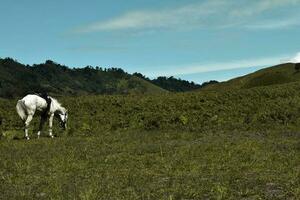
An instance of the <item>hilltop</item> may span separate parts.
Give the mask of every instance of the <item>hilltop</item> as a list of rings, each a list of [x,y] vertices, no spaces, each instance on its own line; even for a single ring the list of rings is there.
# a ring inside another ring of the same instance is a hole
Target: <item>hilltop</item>
[[[208,90],[219,91],[237,89],[247,89],[255,87],[268,86],[282,84],[289,83],[297,81],[300,81],[300,73],[299,68],[300,70],[299,64],[290,63],[282,64],[262,69],[250,74],[229,80],[229,81],[222,82],[208,85],[199,90]]]
[[[162,77],[152,80],[139,73],[130,74],[119,68],[104,68],[87,66],[83,68],[71,68],[49,60],[41,64],[35,64],[31,66],[22,64],[11,58],[0,59],[0,97],[9,98],[23,95],[29,93],[46,91],[57,96],[101,94],[158,94],[165,93],[170,91],[175,92],[184,92],[199,88],[202,86],[195,83],[173,78]],[[164,80],[163,82],[159,80]]]

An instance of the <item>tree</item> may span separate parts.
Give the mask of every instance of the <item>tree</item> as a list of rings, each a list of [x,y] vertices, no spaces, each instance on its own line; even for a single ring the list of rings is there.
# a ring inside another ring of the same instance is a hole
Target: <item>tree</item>
[[[46,60],[45,63],[46,64],[51,65],[55,65],[56,63],[54,61],[50,60]]]
[[[204,87],[208,85],[219,83],[219,82],[215,80],[212,80],[202,83],[201,87]]]

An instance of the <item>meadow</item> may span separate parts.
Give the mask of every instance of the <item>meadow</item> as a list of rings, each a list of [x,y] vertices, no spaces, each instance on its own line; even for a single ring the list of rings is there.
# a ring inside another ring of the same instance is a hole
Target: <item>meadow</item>
[[[0,199],[300,199],[300,82],[286,84],[220,92],[211,91],[170,94],[148,95],[57,97],[68,109],[70,114],[69,129],[64,133],[57,127],[53,132],[58,136],[54,139],[47,138],[46,132],[41,139],[35,139],[35,133],[31,133],[32,140],[28,141],[22,140],[22,124],[15,111],[16,100],[0,99],[0,106],[2,122],[1,128],[2,136],[0,142]],[[38,125],[37,117],[30,130],[35,132]]]

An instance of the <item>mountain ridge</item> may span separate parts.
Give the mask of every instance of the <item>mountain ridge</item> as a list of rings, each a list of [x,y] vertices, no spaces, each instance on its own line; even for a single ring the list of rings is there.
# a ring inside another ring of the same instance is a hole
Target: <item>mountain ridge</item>
[[[172,92],[185,92],[200,88],[201,85],[179,79],[172,77],[159,77],[156,79],[151,80],[147,78],[139,73],[130,74],[119,68],[104,68],[87,66],[83,68],[70,68],[50,60],[40,64],[35,64],[31,66],[22,64],[11,58],[0,59],[0,97],[11,98],[24,95],[28,93],[41,92],[47,92],[54,95],[67,95],[112,94],[158,94]],[[168,85],[173,87],[166,87],[161,83],[156,81],[161,79],[168,83]],[[174,82],[177,84],[170,84]]]

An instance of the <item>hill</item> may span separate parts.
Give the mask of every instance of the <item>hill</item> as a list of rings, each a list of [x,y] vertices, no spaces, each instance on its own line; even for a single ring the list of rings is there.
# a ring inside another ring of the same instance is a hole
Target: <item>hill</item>
[[[152,80],[146,77],[140,73],[135,73],[132,75],[134,75],[145,80],[150,82],[166,90],[173,92],[181,92],[192,91],[198,89],[205,86],[207,84],[215,83],[218,81],[212,81],[204,83],[201,85],[194,83],[193,81],[191,82],[184,80],[178,79],[172,76],[170,77],[160,76]]]
[[[50,199],[216,199],[297,199],[300,195],[299,143],[300,115],[300,81],[291,83],[272,85],[248,89],[219,92],[210,91],[181,93],[171,93],[159,95],[95,95],[75,97],[57,97],[69,111],[68,129],[62,133],[55,118],[53,131],[58,138],[51,139],[46,137],[46,126],[41,139],[36,139],[39,118],[35,116],[30,128],[31,141],[23,140],[23,125],[15,111],[15,100],[0,99],[0,138],[0,181],[0,199]]]
[[[0,97],[12,97],[21,96],[27,93],[46,91],[52,94],[59,95],[76,95],[99,94],[132,94],[155,93],[162,93],[167,91],[144,80],[129,74],[118,68],[105,69],[99,68],[93,68],[89,66],[84,68],[72,69],[49,60],[42,64],[30,66],[21,64],[12,59],[0,59]]]
[[[84,68],[71,68],[48,60],[44,63],[31,66],[27,65],[26,66],[10,58],[0,59],[0,97],[9,98],[23,95],[28,93],[39,92],[47,92],[53,95],[78,95],[101,94],[157,94],[171,91],[180,92],[188,91],[201,87],[195,83],[173,78],[171,79],[166,79],[164,83],[157,83],[155,79],[151,80],[138,73],[132,75],[119,68],[105,68],[88,66]],[[163,86],[167,84],[171,85],[176,82],[172,88]]]
[[[284,63],[286,64],[282,64],[262,69],[253,73],[240,77],[232,79],[231,80],[219,83],[207,85],[199,90],[211,90],[218,91],[236,89],[248,89],[250,88],[264,86],[281,84],[293,82],[298,81],[300,81],[300,73],[298,68],[299,64],[289,63]]]
[[[177,93],[172,93],[157,95],[93,95],[70,97],[57,97],[67,108],[70,114],[70,134],[77,130],[79,134],[87,135],[99,132],[107,132],[117,130],[175,130],[201,131],[246,130],[274,129],[276,127],[299,127],[299,123],[300,115],[299,111],[300,105],[300,82],[294,82],[292,83],[282,84],[239,90],[232,90],[221,92],[207,91],[199,92]],[[2,118],[2,127],[6,130],[10,130],[14,127],[22,128],[22,124],[15,111],[15,101],[5,100],[0,100],[0,118]]]

